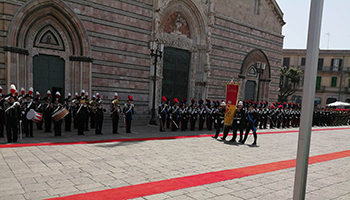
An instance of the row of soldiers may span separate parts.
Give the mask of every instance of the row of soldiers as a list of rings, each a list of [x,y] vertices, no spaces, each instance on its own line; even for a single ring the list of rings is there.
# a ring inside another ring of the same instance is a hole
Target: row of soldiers
[[[175,97],[173,106],[170,105],[171,101],[163,96],[162,103],[158,109],[160,124],[159,130],[163,131],[171,126],[172,131],[179,129],[183,131],[187,130],[189,125],[191,131],[195,130],[197,119],[198,121],[198,130],[203,130],[205,123],[208,130],[212,130],[212,127],[216,128],[217,120],[217,116],[221,103],[218,101],[212,101],[207,98],[205,103],[202,99],[197,102],[193,99],[189,105],[186,99],[179,102]],[[300,123],[300,105],[294,104],[282,104],[276,103],[272,104],[270,108],[268,108],[268,102],[260,102],[260,106],[257,102],[249,101],[243,101],[242,105],[244,109],[248,110],[248,105],[252,105],[258,116],[257,122],[260,129],[266,129],[269,121],[270,125],[269,128],[281,128],[298,127]]]
[[[205,103],[202,99],[197,102],[193,99],[189,105],[186,99],[180,101],[180,103],[176,97],[173,101],[173,105],[171,105],[170,99],[163,97],[162,102],[158,109],[159,119],[160,124],[159,129],[162,133],[167,128],[171,128],[172,131],[180,130],[184,131],[188,129],[194,131],[198,125],[198,130],[203,130],[205,123],[208,130],[212,130],[213,125],[217,132],[216,136],[219,134],[220,130],[223,126],[223,121],[225,116],[226,108],[225,102],[213,101],[213,102],[207,98]],[[250,100],[240,102],[235,113],[235,119],[233,122],[238,122],[239,126],[233,124],[230,126],[242,130],[241,133],[248,127],[253,131],[253,127],[249,118],[246,114],[251,107],[251,118],[254,118],[254,129],[281,128],[299,127],[301,116],[301,104],[291,103],[272,103],[270,107],[268,102],[254,102]],[[323,112],[316,108],[314,118],[314,124],[318,126],[326,125],[330,126],[335,125],[345,125],[349,124],[349,116],[350,114],[348,109],[323,109]],[[240,142],[244,143],[244,139],[240,137]],[[228,133],[228,128],[224,132]]]
[[[54,136],[61,136],[61,126],[63,121],[65,121],[65,132],[71,132],[72,120],[73,122],[74,128],[78,130],[78,135],[84,135],[84,131],[88,131],[90,126],[91,129],[95,129],[95,134],[102,134],[102,128],[104,117],[104,113],[106,110],[103,105],[103,102],[99,93],[95,94],[90,101],[89,98],[88,93],[83,90],[82,89],[80,97],[77,92],[73,99],[70,92],[62,105],[60,102],[61,94],[57,91],[51,104],[51,91],[47,90],[47,97],[41,98],[40,92],[36,92],[36,98],[33,97],[33,89],[31,86],[27,95],[23,87],[19,95],[15,85],[11,85],[10,88],[11,93],[5,96],[2,95],[2,89],[0,85],[0,137],[4,137],[4,128],[6,125],[6,134],[8,142],[17,142],[19,133],[25,134],[26,137],[33,137],[33,122],[36,122],[37,130],[43,130],[43,124],[44,126],[45,132],[51,132],[52,124],[53,124]],[[113,123],[113,133],[118,134],[118,123],[121,110],[118,101],[118,95],[116,92],[111,104],[111,115]],[[123,109],[126,132],[130,134],[131,122],[134,111],[134,104],[130,104],[133,99],[130,95]],[[28,112],[33,112],[35,116],[32,120],[28,118]]]

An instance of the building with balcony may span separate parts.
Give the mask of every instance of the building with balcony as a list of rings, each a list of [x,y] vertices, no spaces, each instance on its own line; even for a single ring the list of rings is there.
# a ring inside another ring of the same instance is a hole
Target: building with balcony
[[[319,50],[319,56],[317,70],[316,88],[315,101],[315,106],[323,107],[327,104],[338,101],[350,102],[350,50]],[[295,67],[305,71],[306,55],[306,50],[300,49],[283,49],[283,66]],[[302,99],[303,84],[304,80],[304,76],[301,77],[299,90],[293,95],[291,96],[289,100],[294,102],[301,103]]]

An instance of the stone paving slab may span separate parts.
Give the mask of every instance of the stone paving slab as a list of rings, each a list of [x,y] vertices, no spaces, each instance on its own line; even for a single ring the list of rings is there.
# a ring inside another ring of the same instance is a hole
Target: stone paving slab
[[[282,134],[274,134],[258,135],[258,142],[259,146],[254,148],[247,145],[231,145],[209,137],[172,140],[158,140],[148,141],[66,145],[48,146],[38,146],[19,148],[6,148],[0,149],[0,164],[1,170],[0,189],[1,199],[36,199],[54,197],[101,190],[149,182],[210,172],[243,167],[285,160],[295,159],[298,133],[284,133]],[[293,186],[294,169],[287,169],[279,171],[205,185],[143,197],[139,199],[263,199],[283,197],[290,200]],[[308,186],[308,199],[327,198],[341,198],[349,197],[348,188],[350,188],[349,157],[311,165]],[[310,156],[342,151],[350,149],[348,143],[350,137],[349,130],[336,130],[313,132],[312,136]],[[160,133],[144,133],[141,137],[152,136]],[[248,143],[252,143],[253,137],[249,136]],[[336,191],[334,195],[331,191]]]

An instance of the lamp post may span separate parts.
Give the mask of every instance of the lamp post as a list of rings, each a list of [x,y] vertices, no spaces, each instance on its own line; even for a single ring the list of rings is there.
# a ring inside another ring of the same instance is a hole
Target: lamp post
[[[156,122],[155,105],[156,87],[156,79],[157,63],[159,58],[159,61],[162,57],[162,56],[164,49],[164,44],[160,43],[161,44],[157,44],[155,41],[151,41],[150,44],[151,58],[154,58],[154,68],[153,87],[153,97],[151,115],[152,115],[149,123],[150,125],[154,125],[158,124]]]
[[[266,64],[264,63],[257,62],[255,66],[258,74],[258,86],[257,97],[257,101],[259,101],[260,85],[260,80],[261,76],[263,73],[265,69]]]

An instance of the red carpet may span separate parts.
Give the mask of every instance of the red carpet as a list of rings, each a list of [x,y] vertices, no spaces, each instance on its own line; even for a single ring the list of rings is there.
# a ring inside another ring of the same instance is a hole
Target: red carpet
[[[68,142],[56,142],[34,143],[22,143],[24,144],[18,143],[4,144],[0,144],[0,148],[10,148],[21,147],[42,146],[61,145],[65,145],[86,144],[106,143],[115,142],[128,142],[139,141],[160,140],[180,139],[189,138],[193,138],[206,137],[213,136],[213,134],[202,134],[204,135],[200,135],[178,136],[167,136],[161,137],[141,138],[119,139],[100,140],[94,141],[90,141]],[[291,130],[287,131],[286,129],[286,131],[264,132],[259,132],[256,134],[271,134],[290,133],[297,133],[300,131],[296,130]],[[329,128],[325,129],[316,129],[312,130],[313,132],[318,131],[340,130],[345,130],[350,128]],[[228,134],[231,135],[233,134]]]
[[[296,159],[289,160],[276,162],[252,166],[227,170],[226,170],[182,177],[159,181],[135,185],[128,186],[112,189],[68,196],[65,197],[53,198],[59,200],[90,200],[88,199],[95,200],[101,199],[105,200],[128,199],[145,196],[177,190],[192,187],[208,184],[249,176],[285,169],[295,167],[296,163]],[[350,150],[344,151],[326,154],[310,157],[309,164],[319,163],[346,157],[350,157]]]

